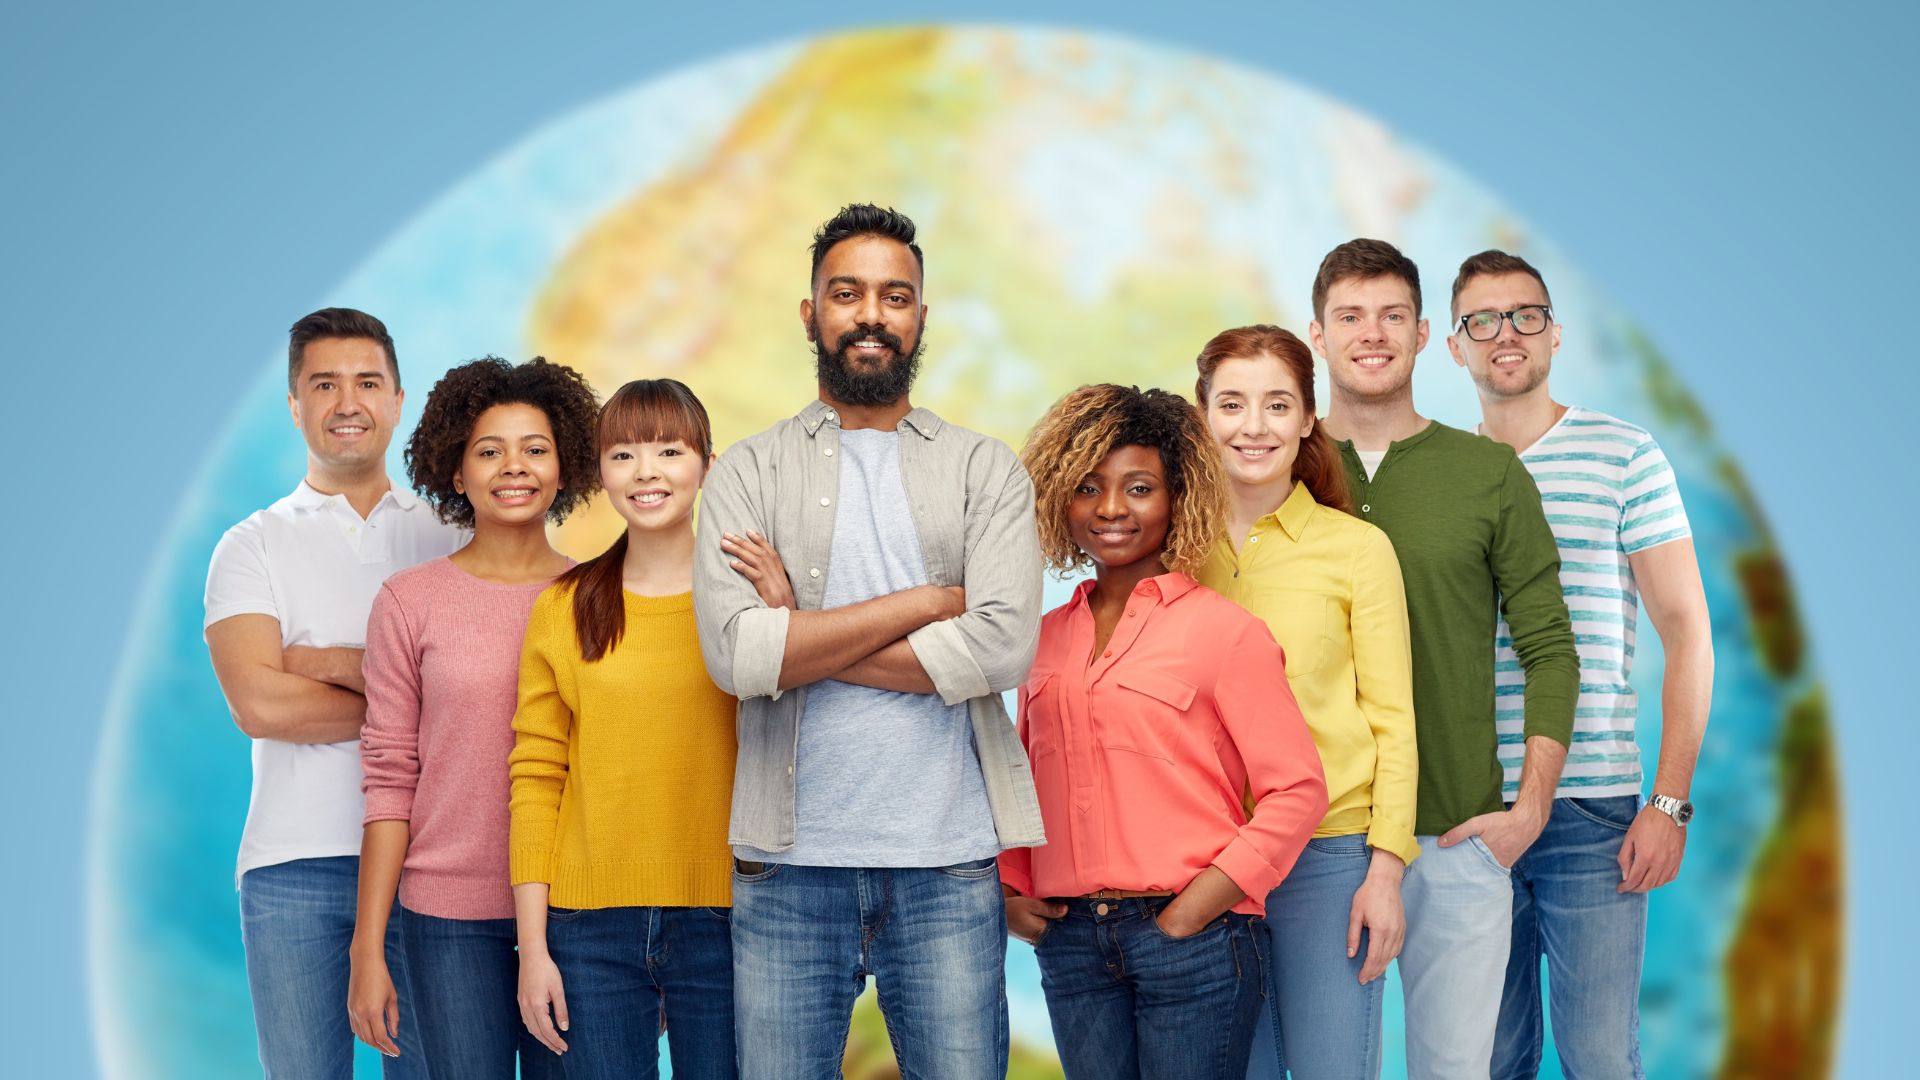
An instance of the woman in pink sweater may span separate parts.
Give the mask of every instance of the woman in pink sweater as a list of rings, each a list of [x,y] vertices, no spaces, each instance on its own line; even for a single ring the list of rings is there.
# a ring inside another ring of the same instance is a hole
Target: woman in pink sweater
[[[592,389],[576,371],[537,358],[520,367],[491,357],[454,368],[434,387],[405,454],[410,480],[443,520],[473,530],[473,540],[457,552],[389,577],[372,606],[364,664],[368,707],[361,743],[366,809],[356,925],[351,947],[350,1020],[357,1037],[393,1056],[400,1023],[415,1024],[429,1069],[437,1075],[479,1080],[522,1078],[558,1078],[560,1060],[523,1030],[517,1005],[514,906],[508,870],[508,756],[513,746],[518,664],[529,611],[537,595],[573,563],[549,544],[546,527],[586,503],[599,482],[592,435],[597,407]],[[397,884],[415,1015],[401,1017],[383,947]]]

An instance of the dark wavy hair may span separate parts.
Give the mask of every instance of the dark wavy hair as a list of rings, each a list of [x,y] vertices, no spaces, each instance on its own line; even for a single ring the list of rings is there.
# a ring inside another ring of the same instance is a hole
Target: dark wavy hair
[[[409,481],[443,522],[470,529],[476,524],[472,502],[452,485],[476,421],[487,409],[504,404],[526,404],[543,411],[552,429],[562,485],[546,515],[556,525],[591,498],[600,485],[594,435],[598,404],[592,387],[576,370],[536,357],[520,366],[491,355],[450,369],[434,386],[404,453]]]
[[[820,226],[812,240],[810,281],[816,281],[821,264],[832,247],[845,240],[860,236],[871,235],[885,237],[906,245],[914,256],[917,264],[924,274],[924,254],[915,241],[916,226],[910,218],[897,211],[872,204],[849,204]]]

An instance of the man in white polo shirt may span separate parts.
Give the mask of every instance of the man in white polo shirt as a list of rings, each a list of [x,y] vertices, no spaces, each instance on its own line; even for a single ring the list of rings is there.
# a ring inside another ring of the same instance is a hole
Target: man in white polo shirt
[[[1491,1071],[1494,1080],[1536,1076],[1541,1066],[1543,1027],[1541,961],[1547,960],[1553,1038],[1567,1076],[1636,1078],[1643,1075],[1636,1038],[1648,892],[1675,879],[1693,810],[1688,793],[1709,712],[1713,672],[1712,628],[1687,518],[1672,468],[1651,434],[1629,422],[1553,399],[1547,379],[1562,336],[1543,277],[1526,259],[1493,249],[1466,259],[1454,282],[1449,350],[1476,382],[1484,415],[1481,433],[1513,447],[1535,481],[1559,551],[1561,583],[1578,645],[1581,682],[1572,739],[1545,830],[1513,867],[1512,943]],[[1637,696],[1630,684],[1640,599],[1665,649],[1658,765],[1646,803],[1637,725]],[[1516,797],[1520,678],[1504,620],[1496,636],[1496,727],[1508,801]]]
[[[365,711],[360,661],[372,599],[390,573],[455,551],[466,535],[439,522],[421,499],[389,482],[384,459],[404,401],[392,339],[380,320],[357,310],[328,307],[293,324],[289,346],[289,410],[308,447],[308,473],[292,493],[229,529],[213,552],[205,597],[205,633],[215,671],[237,726],[252,739],[253,788],[237,866],[243,940],[262,1064],[267,1078],[351,1078],[354,1041],[346,1009],[363,814],[359,739]],[[388,958],[401,999],[398,1015],[389,1019],[403,1053],[384,1064],[387,1079],[419,1080],[429,1075],[408,1019],[405,965],[396,922],[389,927]]]

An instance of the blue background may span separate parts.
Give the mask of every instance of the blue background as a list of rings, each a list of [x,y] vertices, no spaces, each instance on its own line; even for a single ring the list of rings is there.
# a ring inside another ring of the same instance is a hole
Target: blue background
[[[6,1017],[9,1076],[91,1075],[81,904],[89,789],[106,689],[159,536],[246,387],[284,346],[285,325],[317,304],[392,231],[455,182],[552,117],[678,65],[743,47],[878,21],[1033,22],[1033,4],[907,4],[856,10],[732,3],[679,13],[587,3],[550,11],[434,11],[337,4],[276,12],[238,6],[111,10],[88,4],[10,12],[0,36],[0,305],[7,412],[27,423],[0,461],[14,491],[3,530],[14,592],[5,624],[13,693],[6,714]],[[1897,679],[1916,639],[1903,620],[1917,598],[1906,502],[1915,490],[1896,436],[1914,394],[1915,79],[1907,52],[1920,25],[1912,9],[1835,3],[1693,10],[1674,4],[1564,13],[1529,5],[1367,6],[1366,11],[1120,4],[1053,8],[1044,19],[1204,51],[1296,80],[1356,107],[1464,169],[1551,239],[1685,367],[1679,372],[1745,470],[1781,543],[1832,699],[1847,799],[1849,943],[1841,1073],[1868,1076],[1888,1069],[1912,1012],[1908,855],[1914,710]],[[1702,971],[1703,992],[1718,992],[1719,973]]]

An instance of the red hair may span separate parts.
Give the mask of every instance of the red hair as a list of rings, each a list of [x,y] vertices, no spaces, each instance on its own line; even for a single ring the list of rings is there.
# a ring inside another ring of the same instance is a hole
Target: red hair
[[[1301,440],[1293,468],[1294,479],[1305,483],[1309,492],[1319,504],[1351,514],[1352,504],[1340,455],[1318,420],[1314,392],[1312,352],[1295,334],[1276,326],[1261,324],[1221,331],[1206,343],[1196,360],[1197,369],[1196,398],[1202,411],[1207,408],[1213,375],[1220,364],[1229,359],[1273,358],[1290,372],[1298,386],[1302,407],[1316,418],[1309,434]]]

